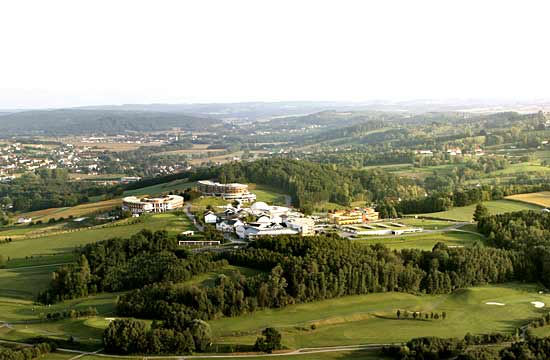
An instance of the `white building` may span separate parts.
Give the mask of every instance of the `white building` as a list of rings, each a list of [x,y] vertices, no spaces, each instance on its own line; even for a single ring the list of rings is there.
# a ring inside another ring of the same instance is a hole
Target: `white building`
[[[209,212],[205,214],[204,218],[204,222],[207,224],[216,224],[218,219],[218,218],[214,213],[210,212]]]
[[[133,214],[150,213],[150,212],[157,213],[178,209],[183,207],[184,201],[183,197],[176,195],[169,195],[164,197],[152,198],[145,197],[143,198],[139,198],[134,196],[124,197],[123,202],[122,209],[131,211]]]

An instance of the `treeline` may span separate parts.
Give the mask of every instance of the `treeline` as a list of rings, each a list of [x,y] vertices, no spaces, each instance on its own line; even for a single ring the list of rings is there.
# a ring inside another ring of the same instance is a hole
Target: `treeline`
[[[88,182],[70,180],[68,171],[63,169],[41,169],[34,173],[27,173],[7,184],[0,184],[0,204],[4,207],[9,208],[13,211],[19,211],[23,212],[55,207],[69,207],[89,201],[89,197],[104,194],[113,189],[94,185]]]
[[[348,168],[288,159],[267,159],[250,162],[234,162],[225,164],[219,167],[198,170],[193,177],[197,179],[214,178],[221,182],[250,182],[272,186],[291,195],[295,206],[309,209],[315,204],[328,201],[344,205],[348,205],[353,201],[377,202],[387,198],[413,198],[423,195],[424,191],[411,181],[399,178],[380,169],[368,170],[355,170]]]
[[[467,360],[509,360],[532,359],[546,359],[550,358],[550,338],[527,337],[524,342],[519,340],[518,336],[504,335],[505,334],[473,335],[468,334],[462,339],[453,338],[447,339],[432,337],[420,338],[412,339],[402,346],[392,346],[383,348],[381,353],[391,358],[402,360],[448,359]],[[510,341],[513,344],[507,345]]]
[[[482,345],[493,345],[518,340],[518,336],[497,333],[491,334],[472,335],[468,333],[463,339],[453,338],[446,339],[444,338],[430,337],[418,338],[412,339],[402,346],[389,346],[382,349],[383,354],[394,359],[405,360],[444,359],[474,360],[485,359],[500,359],[498,351]],[[476,345],[472,350],[467,347]]]
[[[412,250],[392,251],[381,245],[365,246],[343,239],[327,236],[303,237],[281,236],[275,238],[261,238],[251,244],[250,248],[229,253],[223,255],[231,264],[249,266],[266,272],[252,277],[218,278],[214,286],[209,288],[185,287],[166,282],[149,285],[121,296],[117,305],[117,313],[121,316],[131,316],[163,320],[167,327],[178,329],[180,324],[195,319],[207,320],[221,316],[237,316],[263,308],[280,308],[287,305],[352,295],[391,291],[438,294],[450,292],[457,288],[510,281],[525,276],[517,255],[514,251],[477,247],[451,249],[440,243],[431,251]]]
[[[104,332],[103,341],[106,352],[116,354],[189,354],[196,350],[203,351],[207,348],[211,341],[210,328],[208,324],[198,320],[190,323],[188,327],[182,331],[175,331],[171,329],[159,328],[154,324],[151,330],[147,330],[143,322],[131,319],[118,319],[111,322]]]
[[[466,206],[489,200],[499,200],[507,196],[523,193],[529,193],[550,190],[550,183],[544,182],[537,184],[482,185],[478,187],[464,188],[459,188],[446,192],[436,192],[428,196],[404,199],[400,201],[382,201],[377,207],[380,212],[382,217],[392,217],[385,215],[394,213],[399,214],[428,213],[435,212],[446,211],[454,207]],[[446,186],[450,183],[443,177],[438,180],[432,180]]]
[[[76,298],[103,291],[119,291],[137,288],[147,284],[168,281],[178,282],[187,280],[197,274],[217,269],[227,264],[226,260],[215,260],[213,254],[203,254],[189,257],[186,251],[178,249],[176,238],[168,236],[167,232],[163,231],[152,232],[147,230],[142,231],[126,239],[115,238],[87,245],[80,250],[80,258],[78,263],[63,266],[53,272],[50,287],[38,296],[40,302],[51,303],[68,299]]]
[[[55,351],[57,347],[54,343],[41,343],[36,345],[27,347],[18,346],[14,347],[9,347],[3,344],[0,344],[0,359],[5,360],[29,360],[41,357],[51,352]]]

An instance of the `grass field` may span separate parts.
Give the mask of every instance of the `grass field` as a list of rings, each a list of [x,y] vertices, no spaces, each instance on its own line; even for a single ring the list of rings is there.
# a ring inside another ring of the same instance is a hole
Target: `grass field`
[[[508,200],[491,200],[483,203],[489,210],[490,214],[495,214],[525,210],[539,210],[542,208],[536,205]],[[463,207],[456,207],[447,211],[432,213],[419,214],[420,216],[424,216],[445,219],[460,221],[472,221],[476,205],[470,205]]]
[[[33,221],[40,220],[46,223],[49,219],[53,218],[57,219],[61,217],[66,218],[70,216],[76,217],[80,217],[88,214],[110,210],[121,205],[121,199],[111,199],[113,200],[108,200],[83,204],[72,207],[58,208],[52,208],[41,210],[20,214],[19,217],[33,218]]]
[[[69,253],[78,246],[114,237],[127,237],[132,235],[143,229],[156,230],[167,230],[169,233],[176,234],[186,230],[193,229],[193,225],[189,221],[184,215],[176,215],[175,212],[143,216],[137,221],[134,219],[123,220],[118,226],[99,227],[80,231],[69,232],[57,235],[46,236],[34,238],[16,240],[8,244],[2,245],[2,254],[11,259],[19,259],[28,257],[45,256],[49,259],[51,254]]]
[[[367,351],[363,350],[355,351],[340,351],[295,355],[287,355],[287,356],[279,354],[275,355],[276,359],[285,360],[364,360],[387,359],[390,358],[381,357],[377,351]],[[86,360],[121,360],[117,357],[86,355],[78,359]],[[47,356],[40,359],[47,360],[65,360],[76,355],[73,354],[69,357],[62,357],[66,355],[59,353],[45,355]],[[248,355],[244,356],[231,356],[230,359],[237,360],[261,360],[267,358],[264,356],[253,356]],[[137,356],[135,357],[130,357],[130,359],[143,360],[144,356]],[[170,358],[154,357],[158,360],[168,359]],[[182,360],[187,357],[181,356]]]
[[[257,201],[261,201],[273,205],[286,205],[286,194],[283,193],[276,189],[272,188],[268,186],[256,184],[249,184],[249,191],[257,195]]]
[[[476,243],[481,244],[483,238],[482,235],[478,235],[467,232],[453,231],[448,232],[423,234],[421,233],[404,236],[384,237],[385,238],[365,236],[353,241],[370,245],[380,243],[392,249],[414,248],[424,250],[432,250],[435,244],[442,242],[449,246],[459,247],[470,246]]]
[[[550,302],[550,295],[538,295],[539,286],[513,283],[496,286],[489,286],[458,290],[452,294],[433,296],[429,295],[419,296],[401,293],[382,293],[359,296],[353,296],[319,302],[289,306],[283,309],[263,310],[252,314],[234,318],[222,318],[211,322],[216,343],[252,344],[263,328],[270,326],[276,327],[282,331],[284,345],[291,348],[367,343],[403,342],[413,337],[427,336],[452,337],[462,337],[468,332],[474,334],[496,332],[512,333],[517,328],[531,320],[547,312],[547,310],[535,308],[530,302],[535,301]],[[447,312],[446,320],[395,320],[395,313],[397,309],[412,311],[431,312]],[[504,306],[487,305],[486,302],[501,302]],[[309,329],[312,324],[318,327],[314,330]]]
[[[415,227],[421,227],[426,230],[433,230],[442,229],[453,225],[456,223],[452,221],[440,220],[427,219],[415,218],[402,218],[396,221],[396,222],[410,226]]]
[[[506,197],[506,199],[514,200],[523,202],[540,206],[545,207],[550,207],[550,191],[546,191],[542,192],[533,193],[519,194]]]
[[[285,360],[365,360],[388,359],[390,358],[381,357],[377,351],[367,351],[363,350],[355,351],[348,351],[341,351],[318,353],[295,355],[289,355],[287,356],[279,354],[275,355],[276,359]],[[115,357],[111,357],[88,355],[83,356],[78,359],[89,360],[120,360],[120,358]],[[244,356],[231,356],[230,359],[237,360],[261,360],[267,358],[264,356],[253,356],[248,355]],[[40,359],[47,360],[61,360],[68,359],[68,357],[48,357],[53,355],[51,354]],[[143,360],[143,356],[135,356],[130,359]],[[162,357],[154,357],[158,360],[162,360]],[[184,355],[182,359],[186,358]]]
[[[183,192],[187,188],[195,186],[197,182],[189,182],[185,179],[181,179],[165,183],[154,185],[148,187],[144,187],[139,189],[125,191],[123,196],[135,196],[150,195],[152,196],[175,191],[179,191]]]

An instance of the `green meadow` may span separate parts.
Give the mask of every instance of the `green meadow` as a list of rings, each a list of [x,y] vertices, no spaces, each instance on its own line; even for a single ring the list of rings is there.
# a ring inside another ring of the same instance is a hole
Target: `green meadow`
[[[491,214],[496,214],[526,210],[540,210],[542,207],[532,204],[509,200],[493,200],[491,201],[487,201],[483,203],[488,209]],[[476,205],[475,204],[463,207],[456,207],[446,211],[432,213],[418,214],[422,216],[460,221],[472,221]]]
[[[392,249],[398,250],[408,248],[414,248],[424,250],[432,250],[436,243],[442,242],[451,247],[463,247],[470,246],[474,244],[482,244],[483,236],[480,234],[474,234],[469,232],[453,231],[448,232],[432,233],[421,233],[402,236],[380,237],[376,237],[364,236],[353,241],[363,244],[373,245],[379,243],[384,245]]]
[[[210,322],[213,330],[216,343],[233,344],[252,344],[263,328],[270,326],[275,327],[282,332],[284,345],[290,348],[377,343],[403,342],[415,337],[436,335],[440,337],[462,337],[468,332],[475,334],[495,332],[514,333],[516,329],[531,320],[544,314],[549,310],[535,308],[531,301],[541,301],[550,304],[550,295],[541,295],[539,286],[514,283],[457,290],[453,293],[446,295],[416,295],[394,292],[345,297],[317,302],[289,306],[283,309],[269,309],[234,318],[221,318]],[[426,313],[435,312],[446,312],[447,316],[445,320],[398,320],[395,315],[397,309]],[[492,302],[503,304],[502,306],[486,304]]]
[[[15,240],[11,243],[2,245],[2,254],[10,259],[7,266],[10,266],[10,262],[14,260],[25,259],[32,257],[45,256],[50,260],[54,260],[50,255],[72,252],[76,247],[90,243],[114,237],[127,237],[144,229],[148,229],[152,231],[159,230],[166,230],[170,233],[176,234],[189,229],[193,229],[193,226],[185,215],[179,215],[176,213],[163,213],[165,214],[146,215],[136,219],[133,218],[117,222],[113,225],[99,226],[94,228],[35,238],[24,238]]]

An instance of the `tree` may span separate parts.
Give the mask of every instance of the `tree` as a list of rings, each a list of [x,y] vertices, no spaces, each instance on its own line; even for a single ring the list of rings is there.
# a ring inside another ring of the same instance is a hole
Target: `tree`
[[[489,215],[489,211],[487,207],[481,203],[478,203],[476,206],[475,211],[473,217],[476,222],[480,221],[483,218]]]
[[[270,328],[263,329],[262,333],[263,337],[258,337],[255,343],[254,348],[256,351],[260,351],[264,352],[271,353],[275,350],[281,349],[282,347],[281,341],[282,337],[279,331],[274,328]]]
[[[191,324],[189,330],[194,341],[196,350],[201,351],[205,351],[211,343],[211,330],[210,326],[207,322],[198,319],[194,319]]]

